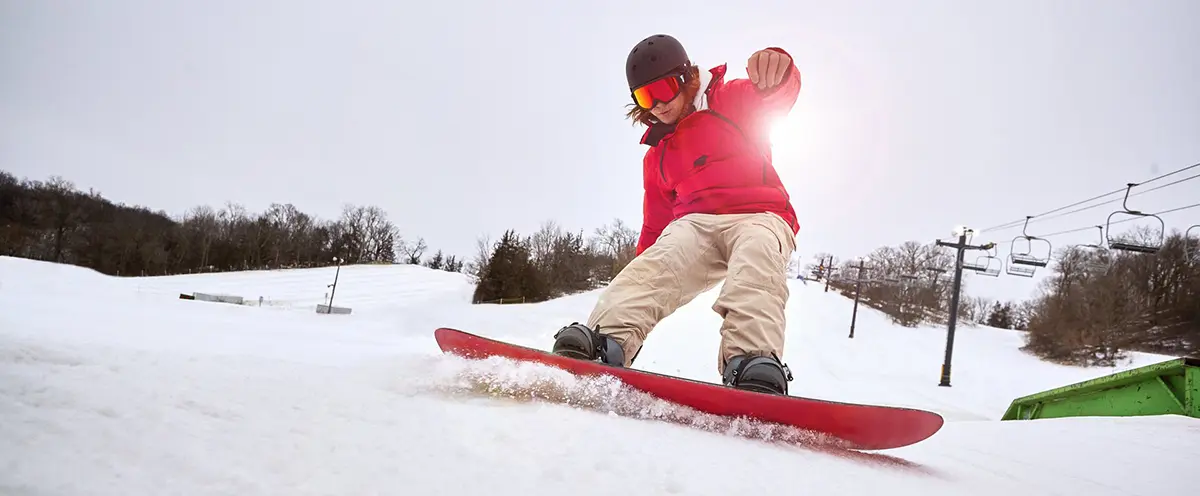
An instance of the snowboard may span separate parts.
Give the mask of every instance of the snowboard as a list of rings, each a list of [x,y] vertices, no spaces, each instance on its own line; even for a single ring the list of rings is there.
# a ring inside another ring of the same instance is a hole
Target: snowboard
[[[841,441],[841,448],[861,450],[878,450],[902,447],[927,439],[942,427],[944,420],[938,413],[909,408],[839,402],[795,396],[784,396],[736,389],[728,386],[561,356],[549,352],[492,339],[455,329],[442,327],[435,330],[435,339],[443,352],[469,359],[502,357],[518,361],[534,362],[561,369],[579,376],[611,375],[626,385],[663,400],[682,405],[708,414],[731,418],[744,418],[768,424],[777,424],[835,437]]]

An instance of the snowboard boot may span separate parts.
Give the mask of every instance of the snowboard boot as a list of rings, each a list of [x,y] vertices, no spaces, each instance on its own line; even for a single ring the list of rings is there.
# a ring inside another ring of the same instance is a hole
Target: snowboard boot
[[[770,394],[787,395],[787,383],[794,378],[786,364],[782,364],[773,353],[771,357],[740,355],[733,357],[727,362],[723,376],[724,385],[740,389]]]
[[[576,322],[559,330],[555,335],[555,340],[552,350],[554,354],[567,357],[591,361],[598,361],[605,364],[620,367],[624,366],[625,361],[623,348],[616,340],[591,329],[585,325]]]

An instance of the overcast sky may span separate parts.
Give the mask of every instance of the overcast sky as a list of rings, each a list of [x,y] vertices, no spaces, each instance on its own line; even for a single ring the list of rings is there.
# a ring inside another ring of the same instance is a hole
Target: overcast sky
[[[181,214],[194,205],[239,202],[255,212],[287,201],[324,218],[335,218],[345,202],[385,207],[406,238],[424,237],[432,248],[470,256],[476,237],[513,228],[528,234],[547,218],[586,232],[617,217],[640,227],[642,132],[622,118],[628,95],[622,67],[630,46],[651,33],[677,35],[700,65],[730,64],[730,77],[745,77],[744,60],[756,49],[777,45],[791,52],[802,72],[803,89],[791,116],[774,133],[777,166],[799,213],[798,252],[805,257],[822,250],[845,256],[864,254],[881,245],[949,238],[955,224],[984,228],[1059,207],[1200,161],[1200,30],[1200,1],[803,1],[405,2],[361,1],[106,1],[72,2],[0,0],[0,168],[33,180],[61,174],[82,189],[95,188],[112,200]],[[1200,179],[1152,192],[1132,200],[1134,207],[1154,211],[1200,202]],[[970,294],[1007,298],[1027,298],[1036,287],[1028,278],[970,279]],[[1031,232],[1052,232],[1103,223],[1112,205],[1032,224]],[[1200,208],[1163,217],[1172,228],[1200,223]],[[1057,244],[1091,241],[1095,230],[1050,239]],[[1008,242],[1020,228],[977,237]]]

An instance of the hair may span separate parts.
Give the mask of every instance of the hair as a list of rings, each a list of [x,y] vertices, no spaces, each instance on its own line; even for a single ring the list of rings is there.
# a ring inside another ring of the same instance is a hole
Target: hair
[[[695,96],[700,90],[699,66],[691,65],[684,69],[684,82],[680,97],[685,98],[685,101],[690,102],[694,100]],[[627,105],[629,109],[626,113],[626,117],[632,119],[634,125],[640,123],[648,127],[657,122],[657,120],[653,115],[649,109],[643,109],[634,102]]]

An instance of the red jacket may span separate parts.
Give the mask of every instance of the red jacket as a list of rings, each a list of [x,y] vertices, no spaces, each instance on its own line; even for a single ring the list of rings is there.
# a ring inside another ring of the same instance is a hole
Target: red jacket
[[[798,68],[792,63],[780,85],[767,90],[760,90],[748,79],[723,80],[726,65],[717,66],[702,76],[701,85],[706,89],[696,96],[696,110],[673,125],[658,123],[649,127],[640,143],[650,145],[643,162],[644,188],[644,219],[636,252],[638,256],[655,241],[669,222],[689,213],[708,213],[715,214],[773,212],[781,216],[797,234],[799,228],[789,195],[773,167],[768,138],[769,126],[773,120],[788,113],[796,101],[801,84]],[[711,82],[704,84],[711,74]]]

